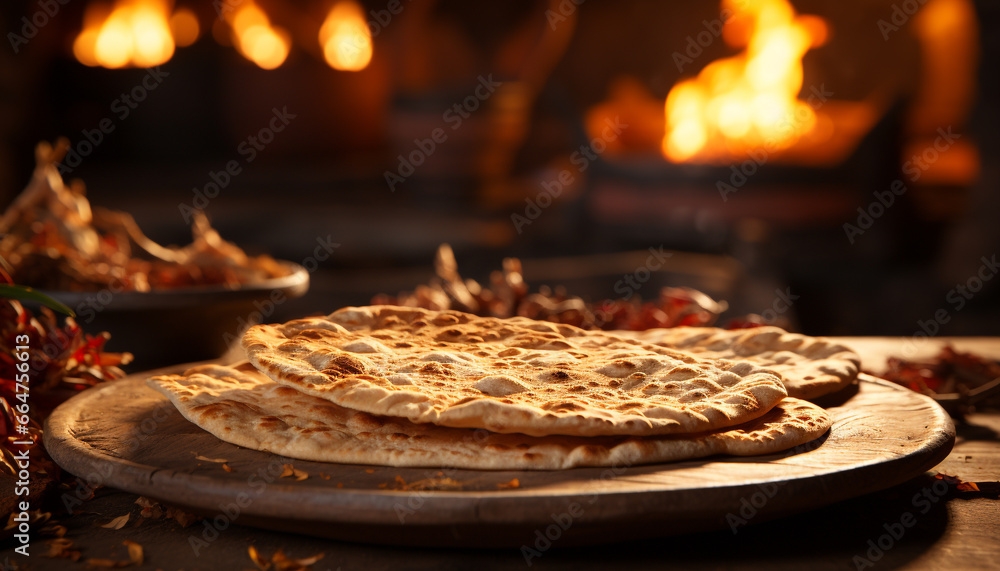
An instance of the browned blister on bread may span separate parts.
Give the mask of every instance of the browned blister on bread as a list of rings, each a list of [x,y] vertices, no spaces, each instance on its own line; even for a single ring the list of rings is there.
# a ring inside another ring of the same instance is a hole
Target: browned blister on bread
[[[736,360],[745,360],[778,372],[782,377],[789,396],[805,399],[812,399],[840,390],[855,380],[860,368],[860,356],[846,346],[824,338],[791,333],[777,327],[765,326],[748,329],[729,330],[707,327],[682,327],[634,332],[613,332],[620,335],[632,337],[643,341],[686,352],[701,358]]]
[[[343,407],[270,380],[248,365],[236,368],[207,364],[181,374],[151,378],[148,384],[168,397],[186,418],[226,442],[302,460],[409,467],[443,467],[469,469],[563,469],[584,466],[626,466],[684,460],[720,454],[757,455],[776,453],[816,439],[829,429],[832,419],[822,408],[802,400],[784,399],[764,415],[729,429],[688,435],[579,437],[575,436],[532,437],[521,434],[500,434],[480,429],[444,427],[426,423],[419,424],[400,418],[375,415]]]
[[[502,319],[481,317],[454,311],[434,311],[390,305],[342,309],[330,315],[250,328],[242,340],[250,362],[274,381],[347,408],[371,414],[404,418],[413,422],[539,436],[560,434],[578,436],[680,434],[710,431],[743,423],[764,415],[787,394],[778,373],[750,362],[700,359],[677,350],[632,339],[522,318]]]

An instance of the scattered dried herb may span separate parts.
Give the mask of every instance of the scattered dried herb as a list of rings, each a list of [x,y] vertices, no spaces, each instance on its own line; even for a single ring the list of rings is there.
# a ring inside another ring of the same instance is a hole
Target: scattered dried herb
[[[135,565],[142,565],[144,558],[144,552],[141,545],[132,541],[126,540],[122,543],[127,547],[131,563]]]
[[[143,518],[154,519],[158,519],[163,518],[172,519],[184,529],[202,518],[185,511],[169,506],[165,507],[155,501],[145,497],[140,497],[134,502],[142,508],[140,514]]]
[[[394,481],[394,485],[392,489],[407,491],[437,490],[446,489],[460,489],[462,486],[461,482],[448,477],[425,478],[408,483],[400,475],[396,475]],[[380,485],[379,487],[388,487],[388,483],[384,486]]]
[[[17,300],[0,298],[0,445],[0,473],[17,474],[17,463],[13,455],[28,447],[31,472],[38,477],[32,480],[42,482],[59,472],[45,453],[41,444],[42,422],[52,409],[74,392],[105,381],[121,377],[125,374],[118,366],[132,360],[129,353],[106,353],[103,348],[110,336],[106,333],[93,336],[85,333],[72,317],[65,317],[62,321],[46,306],[36,315]],[[18,375],[16,355],[27,353],[30,369],[28,383],[17,383]],[[15,407],[27,399],[28,391],[31,399],[27,427],[21,425]],[[0,269],[0,283],[10,283],[10,276]],[[30,442],[26,446],[14,442]],[[28,347],[25,352],[17,347]]]
[[[280,547],[269,557],[264,556],[252,545],[248,548],[249,556],[259,571],[269,571],[273,568],[274,571],[308,571],[313,565],[324,557],[325,553],[320,553],[310,557],[297,559],[289,558]]]
[[[218,284],[232,287],[287,275],[288,269],[269,256],[249,256],[236,245],[226,241],[211,227],[203,212],[192,211],[192,244],[182,248],[161,246],[145,236],[130,214],[89,205],[82,181],[64,184],[58,165],[69,149],[69,140],[61,139],[54,145],[44,142],[36,146],[36,167],[31,181],[0,218],[0,255],[7,260],[10,274],[20,283],[42,289],[58,291],[99,291],[109,287],[114,291],[143,291]]]
[[[518,488],[520,487],[520,483],[518,478],[513,478],[511,481],[505,482],[497,484],[497,489],[507,489]]]
[[[306,479],[309,477],[308,473],[301,470],[296,469],[292,464],[283,464],[283,473],[278,477],[287,478],[293,478],[297,481],[301,481]]]
[[[48,549],[42,556],[49,558],[57,558],[68,559],[74,561],[78,561],[81,556],[81,552],[75,548],[75,544],[72,540],[65,538],[57,538],[44,542]]]
[[[950,484],[955,487],[955,489],[961,492],[979,492],[981,491],[977,483],[973,482],[967,482],[958,477],[942,473],[935,473],[934,477]]]
[[[629,299],[607,300],[597,303],[587,303],[581,298],[569,295],[565,288],[542,286],[535,292],[530,292],[523,275],[521,262],[516,258],[505,258],[502,263],[502,269],[492,272],[488,286],[460,276],[454,254],[449,245],[441,244],[436,254],[434,263],[437,276],[428,284],[419,286],[411,292],[404,292],[396,296],[381,294],[372,299],[372,304],[390,304],[438,310],[452,309],[482,316],[506,317],[523,316],[533,319],[568,324],[586,329],[633,330],[681,326],[704,326],[713,324],[728,306],[697,290],[680,287],[662,287],[657,300],[643,303],[637,295]],[[762,324],[756,315],[731,323],[730,328],[752,327]]]
[[[946,344],[934,358],[923,360],[911,360],[895,357],[888,358],[886,371],[878,376],[934,398],[959,417],[971,411],[977,406],[1000,406],[1000,363],[968,352],[961,352]]]
[[[130,514],[127,513],[123,515],[116,518],[105,524],[100,526],[100,527],[108,529],[119,530],[125,526],[129,520]]]

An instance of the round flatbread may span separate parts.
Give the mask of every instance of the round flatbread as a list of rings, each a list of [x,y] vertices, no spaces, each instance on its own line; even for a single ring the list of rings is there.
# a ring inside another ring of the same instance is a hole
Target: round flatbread
[[[451,427],[483,428],[495,432],[533,435],[640,435],[702,432],[739,424],[763,415],[787,394],[778,374],[748,362],[702,360],[672,349],[609,335],[590,335],[578,328],[521,318],[503,319],[480,317],[459,312],[383,306],[340,309],[329,316],[296,320],[280,325],[252,326],[243,337],[243,346],[252,365],[277,382],[354,410]]]
[[[499,434],[482,430],[413,423],[401,418],[378,416],[346,408],[272,381],[249,366],[237,368],[210,365],[193,368],[182,375],[156,376],[147,382],[169,398],[184,417],[225,442],[303,460],[357,464],[497,470],[532,469],[563,469],[581,466],[624,466],[685,460],[718,454],[743,455],[772,454],[810,441],[827,432],[832,420],[823,409],[804,401],[786,398],[759,419],[719,432],[683,436],[613,437],[528,436],[520,434]]]
[[[632,337],[643,341],[683,351],[702,358],[737,360],[746,360],[780,373],[789,396],[804,399],[811,399],[840,390],[855,380],[860,368],[860,356],[848,347],[823,338],[791,333],[772,325],[746,329],[729,330],[707,327],[682,327],[629,332],[619,331],[614,334]]]

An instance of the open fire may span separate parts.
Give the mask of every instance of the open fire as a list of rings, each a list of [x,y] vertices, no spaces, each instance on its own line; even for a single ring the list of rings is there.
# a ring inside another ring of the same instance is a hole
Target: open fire
[[[331,9],[320,30],[319,37],[325,59],[332,68],[344,71],[358,71],[364,69],[372,58],[373,50],[371,33],[366,23],[362,7],[352,0],[344,0],[335,4]]]
[[[83,27],[73,42],[73,53],[78,61],[92,67],[98,66],[111,69],[157,66],[169,61],[177,48],[194,44],[201,32],[201,25],[195,13],[185,7],[174,10],[173,0],[116,0],[112,5],[106,2],[93,2],[86,7]],[[265,9],[253,0],[242,0],[222,8],[214,33],[220,43],[233,46],[240,55],[263,69],[272,70],[284,64],[292,50],[293,37],[288,29],[274,23]],[[316,36],[307,42],[318,46],[323,58],[330,67],[342,71],[359,71],[367,67],[373,56],[372,36],[363,7],[354,0],[337,0],[329,10]],[[301,13],[301,19],[290,26],[294,29],[307,29],[310,19]],[[305,45],[304,38],[297,39]]]
[[[721,162],[744,155],[747,150],[767,144],[776,149],[787,148],[816,126],[816,115],[809,105],[797,99],[803,83],[802,57],[810,49],[823,44],[827,36],[826,22],[819,17],[798,15],[786,0],[753,0],[747,1],[723,0],[723,14],[728,14],[721,37],[731,46],[744,48],[740,54],[712,62],[694,78],[680,82],[671,89],[666,100],[666,129],[662,144],[663,155],[672,162]]]
[[[83,29],[73,42],[73,53],[79,61],[89,66],[98,66],[114,69],[128,67],[149,67],[166,63],[172,56],[176,46],[185,46],[194,42],[199,34],[198,19],[187,9],[172,10],[172,3],[168,0],[118,0],[112,5],[94,3],[88,6],[85,15]]]
[[[251,0],[239,4],[226,18],[232,29],[232,40],[239,53],[263,69],[274,69],[282,65],[288,56],[291,46],[291,37],[287,30],[272,24],[267,14]]]

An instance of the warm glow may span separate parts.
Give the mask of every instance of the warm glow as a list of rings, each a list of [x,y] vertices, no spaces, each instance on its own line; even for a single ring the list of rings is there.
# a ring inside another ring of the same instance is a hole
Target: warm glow
[[[825,42],[827,34],[825,22],[816,16],[799,16],[785,0],[723,0],[723,8],[735,14],[726,24],[723,36],[726,41],[745,50],[737,55],[710,63],[695,78],[682,81],[673,87],[666,100],[666,132],[662,146],[663,155],[672,161],[720,162],[741,156],[750,149],[763,146],[773,149],[788,148],[817,124],[816,114],[810,106],[797,99],[803,80],[802,58],[809,49]]]
[[[175,41],[171,29],[172,0],[116,0],[110,9],[100,4],[88,6],[85,16],[83,29],[74,41],[73,52],[79,61],[89,66],[100,66],[113,69],[127,67],[149,67],[166,63],[172,56],[175,49]],[[197,21],[195,20],[194,40],[197,36]]]
[[[251,0],[242,1],[227,19],[232,29],[233,44],[242,55],[263,69],[274,69],[283,64],[289,53],[291,45],[290,36],[286,30],[272,25],[266,13]]]
[[[193,12],[185,8],[176,11],[170,19],[170,28],[177,46],[181,47],[185,47],[194,43],[200,35],[200,25],[196,16]]]
[[[373,48],[371,35],[361,6],[353,0],[343,0],[336,3],[330,11],[320,30],[319,38],[327,64],[336,69],[346,71],[358,71],[364,69],[372,58]]]

